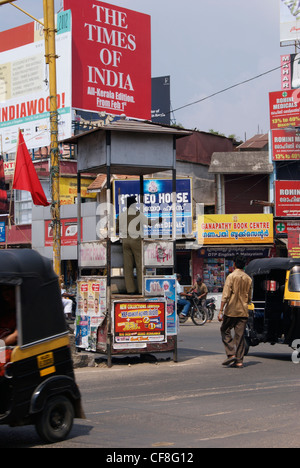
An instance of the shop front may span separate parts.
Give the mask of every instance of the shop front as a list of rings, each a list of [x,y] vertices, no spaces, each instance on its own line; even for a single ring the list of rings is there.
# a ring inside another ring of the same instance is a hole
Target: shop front
[[[234,259],[238,254],[246,258],[247,263],[254,259],[268,257],[273,255],[274,240],[273,235],[273,215],[267,214],[236,214],[234,215],[209,215],[199,216],[198,221],[198,248],[192,251],[193,278],[201,276],[208,289],[209,293],[222,293],[223,288],[227,275],[233,271],[234,265]]]

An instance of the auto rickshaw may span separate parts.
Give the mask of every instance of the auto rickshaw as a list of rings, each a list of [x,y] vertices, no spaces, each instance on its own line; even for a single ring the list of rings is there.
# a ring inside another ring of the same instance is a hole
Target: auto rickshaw
[[[74,418],[84,418],[81,403],[81,396],[75,381],[67,325],[64,315],[58,278],[52,269],[51,262],[33,250],[23,249],[19,250],[0,250],[0,331],[2,330],[0,345],[0,424],[13,426],[34,425],[40,437],[46,442],[57,442],[65,439],[72,428]],[[3,324],[7,318],[7,313],[14,317],[18,342],[12,347],[5,346],[5,338],[3,338]]]
[[[284,258],[267,258],[263,259],[252,260],[247,266],[245,270],[248,275],[253,279],[253,285],[252,302],[249,306],[249,318],[246,329],[245,336],[247,352],[250,346],[256,346],[261,343],[267,343],[274,344],[279,343],[286,344],[293,347],[293,341],[300,338],[300,259]]]

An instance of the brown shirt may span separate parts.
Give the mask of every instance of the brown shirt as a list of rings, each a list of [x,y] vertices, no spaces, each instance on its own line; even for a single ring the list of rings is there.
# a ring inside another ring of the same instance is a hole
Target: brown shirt
[[[251,292],[252,280],[244,271],[240,269],[236,269],[233,273],[229,274],[226,279],[223,291],[222,297],[222,301],[226,304],[224,312],[225,315],[231,317],[249,317],[248,309],[248,305],[251,300]]]
[[[205,283],[201,283],[201,285],[200,285],[196,282],[193,287],[193,289],[198,295],[207,294],[208,292],[207,285],[206,287]]]

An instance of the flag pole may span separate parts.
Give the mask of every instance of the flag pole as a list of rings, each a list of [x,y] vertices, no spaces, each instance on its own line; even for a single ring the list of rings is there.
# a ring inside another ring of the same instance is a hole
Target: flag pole
[[[15,156],[15,160],[13,177],[11,182],[10,197],[9,209],[8,222],[8,232],[11,228],[11,212],[13,193],[13,187],[15,172],[17,155],[19,144],[19,140],[20,128],[18,128],[18,133],[16,149]]]
[[[55,27],[54,0],[43,0],[45,32],[45,47],[46,61],[49,65],[49,78],[50,100],[50,123],[51,145],[51,175],[50,173],[52,199],[51,210],[53,229],[53,267],[56,274],[60,277],[61,273],[61,233],[60,210],[59,167],[58,134],[57,90],[56,81],[56,55],[55,36],[56,32]]]

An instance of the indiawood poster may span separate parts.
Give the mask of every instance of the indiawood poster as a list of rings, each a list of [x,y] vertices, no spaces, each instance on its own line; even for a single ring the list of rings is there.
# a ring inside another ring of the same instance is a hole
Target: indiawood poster
[[[84,110],[98,112],[102,111],[116,115],[125,114],[129,117],[151,120],[151,43],[150,16],[98,1],[64,0],[65,9],[71,9],[72,15],[72,30],[73,94],[72,103],[74,108]]]
[[[0,134],[2,141],[1,150],[5,153],[14,153],[16,149],[18,132],[21,128],[28,149],[37,148],[50,145],[50,122],[49,73],[45,63],[45,50],[43,32],[43,28],[37,21],[0,33]],[[57,15],[56,53],[58,57],[56,62],[57,72],[57,87],[58,129],[59,139],[69,138],[72,134],[71,101],[71,12],[65,11]],[[17,44],[17,47],[11,48],[13,44]]]

